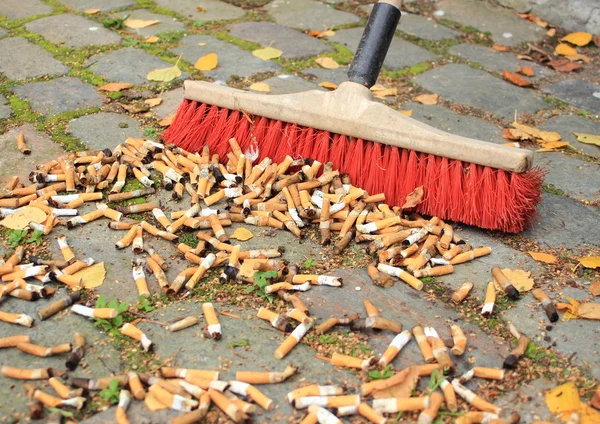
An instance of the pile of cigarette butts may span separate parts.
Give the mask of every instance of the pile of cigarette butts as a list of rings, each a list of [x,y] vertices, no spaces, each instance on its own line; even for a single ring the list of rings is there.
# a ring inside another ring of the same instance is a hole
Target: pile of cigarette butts
[[[367,271],[375,285],[388,288],[399,279],[417,291],[423,289],[422,277],[452,274],[454,266],[491,253],[491,247],[471,248],[452,228],[437,217],[429,219],[386,205],[384,194],[371,195],[351,183],[348,176],[333,170],[333,164],[286,156],[278,163],[267,157],[256,163],[256,155],[243,153],[234,138],[229,140],[230,151],[223,159],[204,148],[201,153],[189,153],[175,146],[130,137],[113,150],[73,152],[40,165],[30,175],[31,184],[24,185],[14,176],[0,191],[0,214],[5,217],[25,207],[39,208],[47,217],[41,222],[30,222],[29,226],[48,235],[56,226],[77,227],[105,218],[110,229],[125,233],[115,244],[116,249],[133,249],[132,274],[139,296],[150,297],[146,273],[153,275],[164,294],[175,295],[183,289],[193,290],[208,270],[222,266],[221,281],[254,285],[258,272],[274,275],[264,289],[265,294],[275,294],[292,306],[284,315],[262,307],[257,316],[287,334],[273,356],[283,359],[311,329],[321,335],[337,325],[350,325],[353,330],[374,329],[392,331],[398,334],[380,358],[356,358],[336,353],[329,359],[333,365],[361,370],[388,366],[414,335],[426,363],[397,372],[392,378],[363,383],[360,394],[345,394],[342,387],[310,385],[290,392],[287,399],[298,409],[309,408],[303,423],[340,423],[338,416],[357,414],[376,424],[387,421],[382,414],[421,410],[418,424],[431,424],[444,401],[448,410],[457,411],[456,393],[476,410],[459,417],[456,423],[492,423],[518,422],[514,415],[501,417],[501,409],[477,396],[462,384],[473,378],[503,380],[504,370],[476,367],[461,377],[439,384],[442,391],[419,397],[384,397],[406,381],[437,372],[452,375],[453,363],[447,348],[433,327],[419,327],[403,331],[400,323],[381,317],[378,310],[366,300],[367,317],[333,317],[315,327],[309,310],[296,293],[309,290],[313,285],[342,286],[342,279],[331,275],[299,274],[299,267],[282,259],[280,249],[241,250],[240,245],[233,245],[224,229],[235,222],[287,231],[301,239],[310,223],[319,224],[322,245],[333,244],[333,252],[338,256],[352,240],[367,243],[366,252],[377,258]],[[49,368],[25,369],[3,366],[0,373],[6,377],[25,380],[47,380],[58,397],[27,384],[28,397],[46,406],[82,408],[87,392],[102,389],[115,379],[122,388],[115,421],[127,424],[126,409],[132,399],[152,399],[162,405],[186,413],[171,422],[176,424],[197,422],[203,418],[212,402],[235,422],[245,422],[258,406],[268,411],[276,404],[253,385],[280,383],[297,371],[290,365],[282,372],[238,372],[234,381],[220,381],[218,371],[161,368],[160,377],[133,373],[97,379],[69,378],[70,388],[57,378],[64,374]],[[54,295],[55,290],[46,283],[65,284],[72,292],[37,312],[42,321],[69,307],[72,313],[89,318],[114,319],[120,312],[113,308],[94,308],[79,303],[82,280],[73,274],[93,264],[93,260],[77,260],[64,235],[57,239],[63,258],[55,261],[29,255],[20,246],[0,267],[0,306],[7,296],[30,301]],[[73,342],[48,348],[31,343],[28,335],[0,338],[0,348],[14,348],[39,357],[68,354],[66,369],[75,370],[85,351],[83,335],[75,333]],[[159,253],[144,245],[144,236],[168,240],[190,264],[170,283],[165,274],[168,264]],[[189,207],[166,214],[157,200],[125,206],[116,203],[152,195],[159,181],[176,202],[189,198]],[[218,341],[223,332],[214,305],[202,304],[207,336]],[[133,323],[126,323],[118,329],[124,335],[138,341],[145,351],[150,351],[154,343]],[[511,299],[520,294],[499,267],[492,270],[493,279]],[[452,325],[453,355],[462,355],[468,340],[458,325]],[[0,311],[0,320],[27,327],[34,325],[34,317]],[[519,342],[504,364],[506,368],[514,368],[530,340],[519,334]],[[534,293],[553,322],[558,318],[554,305],[540,289]],[[494,283],[489,283],[482,312],[486,317],[492,313],[496,294]],[[198,244],[195,248],[179,242],[179,233],[197,230]],[[166,328],[176,332],[201,322],[197,317],[188,317]],[[468,281],[451,297],[455,303],[462,302],[474,285]],[[145,188],[123,192],[128,176],[137,179]],[[96,202],[96,210],[80,215],[78,208],[88,202]],[[142,221],[125,220],[128,215],[144,213]],[[20,150],[27,149],[23,136],[18,138]],[[363,399],[377,393],[370,407]],[[35,279],[39,284],[27,283],[25,279]]]

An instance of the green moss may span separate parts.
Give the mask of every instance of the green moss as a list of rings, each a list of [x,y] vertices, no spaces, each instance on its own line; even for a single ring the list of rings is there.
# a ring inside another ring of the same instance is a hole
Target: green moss
[[[247,9],[261,7],[269,3],[272,0],[225,0],[225,2],[229,3],[235,6],[241,7]]]
[[[38,118],[39,115],[32,111],[30,104],[25,100],[22,99],[15,95],[6,96],[13,111],[14,118],[20,122],[35,122]]]
[[[181,31],[170,31],[159,34],[158,36],[161,42],[170,43],[175,43],[177,42],[184,37],[185,33],[182,29]]]
[[[555,97],[551,96],[545,96],[543,99],[544,102],[553,106],[557,108],[566,108],[568,105],[568,103],[561,100]]]
[[[193,232],[184,232],[180,237],[180,241],[185,244],[193,248],[195,248],[198,244],[199,240]]]
[[[550,183],[543,183],[542,186],[542,190],[547,193],[552,194],[559,196],[566,196],[566,194],[563,190],[558,188],[552,184]]]
[[[123,93],[119,92],[111,92],[107,93],[107,95],[110,99],[115,100],[120,99],[122,96],[123,98]]]
[[[219,31],[211,35],[221,40],[235,45],[245,50],[249,51],[253,51],[262,48],[260,44],[253,42],[245,40],[229,35],[229,33],[225,31]]]

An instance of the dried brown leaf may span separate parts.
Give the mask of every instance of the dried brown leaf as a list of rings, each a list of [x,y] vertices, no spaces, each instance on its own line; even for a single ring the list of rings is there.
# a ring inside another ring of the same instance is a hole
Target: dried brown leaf
[[[144,28],[158,24],[161,20],[151,20],[131,19],[127,19],[122,23],[126,26],[133,29],[140,29]]]
[[[548,62],[548,65],[557,71],[563,73],[567,73],[581,68],[583,66],[580,64],[571,62],[566,59],[558,59],[560,60],[555,60]]]
[[[420,186],[407,195],[404,204],[402,205],[402,209],[409,209],[414,207],[421,203],[423,198],[424,193],[423,186]]]
[[[492,47],[494,50],[502,52],[505,52],[509,50],[510,49],[506,46],[494,44]]]
[[[163,100],[162,98],[152,98],[144,100],[144,103],[150,107],[151,108],[157,106],[161,104]]]
[[[530,77],[534,76],[535,72],[533,68],[530,66],[525,66],[523,67],[519,67],[516,71],[516,72],[526,76],[529,77]]]
[[[174,114],[170,116],[158,122],[161,127],[167,127],[171,125],[176,115]]]
[[[437,104],[439,99],[439,95],[437,94],[423,94],[421,95],[417,96],[413,99],[421,104],[428,105],[435,105]]]
[[[600,296],[600,281],[596,281],[590,285],[590,291],[592,295],[596,296]]]
[[[101,91],[116,92],[133,87],[133,84],[127,83],[122,83],[116,82],[114,83],[109,83],[103,86],[97,88],[97,90]]]
[[[502,74],[503,78],[511,83],[520,87],[531,87],[532,83],[526,80],[520,76],[514,73],[510,72],[504,69]]]

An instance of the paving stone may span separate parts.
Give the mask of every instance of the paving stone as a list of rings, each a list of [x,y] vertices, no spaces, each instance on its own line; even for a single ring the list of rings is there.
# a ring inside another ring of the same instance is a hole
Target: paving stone
[[[0,3],[0,15],[4,16],[10,19],[17,19],[26,18],[31,16],[47,14],[52,12],[54,8],[38,0],[2,0]]]
[[[51,158],[55,158],[65,153],[64,149],[58,144],[53,142],[46,134],[38,132],[31,124],[26,124],[22,126],[15,128],[0,136],[0,181],[5,181],[10,177],[14,175],[18,175],[21,181],[28,181],[28,177],[31,170],[35,169],[35,165],[46,162]],[[27,143],[30,147],[32,152],[30,155],[24,155],[17,150],[16,139],[17,133],[23,133]]]
[[[278,71],[282,68],[273,61],[266,61],[252,55],[252,53],[244,50],[232,44],[222,41],[210,36],[202,35],[192,35],[184,38],[181,47],[170,50],[178,55],[183,54],[183,59],[192,64],[199,58],[212,52],[218,53],[218,66],[213,70],[204,72],[205,75],[214,79],[227,81],[234,75],[244,78],[257,73]],[[206,43],[201,46],[198,43]]]
[[[75,10],[81,12],[91,9],[99,9],[104,12],[123,8],[134,5],[136,4],[135,0],[104,0],[100,1],[94,0],[63,0],[60,2]]]
[[[573,199],[546,193],[542,193],[542,200],[538,206],[538,219],[534,223],[534,227],[521,233],[525,237],[541,243],[542,247],[556,247],[563,246],[569,249],[580,247],[600,247],[600,241],[598,237],[598,224],[600,217],[600,211],[595,207],[586,206]]]
[[[337,10],[330,5],[311,0],[275,0],[264,7],[275,20],[279,24],[294,28],[309,29],[322,29],[328,27],[356,23],[360,21],[359,17],[350,13]]]
[[[19,37],[8,38],[0,39],[0,73],[3,73],[8,79],[16,80],[42,76],[47,75],[62,75],[69,72],[69,68],[59,61],[53,58],[52,54],[41,47],[29,42],[26,39]]]
[[[185,25],[181,22],[171,16],[156,14],[143,9],[136,10],[123,12],[119,14],[123,18],[128,15],[128,19],[153,20],[159,20],[159,23],[144,28],[134,29],[124,26],[124,29],[128,32],[137,34],[139,36],[148,37],[162,33],[173,31],[180,31],[185,30]]]
[[[4,119],[9,117],[11,115],[12,111],[12,110],[9,105],[8,100],[1,93],[0,95],[0,119]]]
[[[348,68],[341,67],[333,70],[322,68],[311,68],[303,70],[302,72],[304,75],[308,75],[316,77],[316,83],[325,82],[329,82],[334,83],[339,85],[343,82],[348,81],[348,75],[347,77]]]
[[[544,152],[540,153],[535,153],[534,163],[547,169],[548,173],[545,178],[545,182],[550,183],[562,190],[571,197],[591,201],[596,200],[600,200],[600,165],[593,163],[583,161],[566,155],[560,152]]]
[[[557,384],[545,378],[539,378],[528,382],[521,383],[519,389],[508,392],[494,400],[494,404],[504,409],[513,409],[519,411],[522,423],[532,423],[536,421],[543,421],[552,422],[555,418],[549,411],[545,402],[545,397],[537,395],[546,392],[556,387]]]
[[[183,100],[183,88],[179,88],[162,93],[158,97],[163,99],[162,103],[158,106],[151,109],[154,114],[160,119],[163,119],[172,115],[175,113],[178,107]]]
[[[236,19],[241,17],[246,13],[243,9],[221,1],[215,0],[156,0],[157,4],[163,7],[174,11],[190,19],[201,21],[227,20]],[[198,7],[202,8],[199,11]]]
[[[438,105],[424,105],[412,102],[402,105],[402,109],[407,110],[412,110],[412,118],[425,123],[439,129],[462,136],[495,143],[502,144],[506,142],[502,137],[503,132],[499,127],[492,123],[477,117],[457,114],[451,110]]]
[[[551,118],[539,127],[541,130],[550,131],[556,131],[561,135],[561,139],[565,141],[569,141],[574,147],[588,155],[598,158],[600,155],[600,147],[593,145],[579,142],[573,133],[574,132],[580,132],[590,134],[600,134],[600,123],[595,122],[590,119],[580,116],[564,115],[562,116],[556,116]]]
[[[552,95],[576,107],[595,114],[600,114],[600,85],[581,80],[573,79],[562,81],[544,88],[544,92]]]
[[[118,144],[123,142],[129,137],[142,137],[142,131],[137,120],[128,116],[114,113],[102,113],[83,116],[72,120],[68,124],[70,132],[73,136],[78,138],[83,142],[91,149],[101,150],[105,148],[113,148]],[[128,127],[121,127],[126,124]]]
[[[439,41],[444,39],[455,38],[461,34],[436,22],[434,19],[423,16],[402,12],[401,19],[398,28],[399,30],[414,36],[428,40],[435,41]]]
[[[265,47],[270,45],[283,51],[282,57],[288,59],[305,59],[325,52],[329,52],[335,49],[316,38],[312,37],[293,29],[280,25],[267,22],[245,22],[229,26],[230,34],[238,38],[255,42]]]
[[[384,61],[384,67],[393,70],[398,70],[403,68],[412,66],[421,62],[435,60],[438,56],[414,44],[396,37],[394,37],[389,49],[388,53]],[[363,32],[363,28],[350,28],[336,31],[335,36],[329,38],[329,40],[344,45],[354,53],[357,48]]]
[[[494,77],[484,71],[472,68],[466,65],[452,64],[431,70],[412,79],[426,89],[452,101],[481,109],[493,113],[497,116],[506,119],[513,119],[515,108],[521,113],[533,113],[547,106],[538,94],[526,90]]]
[[[121,37],[116,33],[95,22],[79,16],[70,14],[63,14],[42,18],[31,22],[25,25],[29,31],[40,34],[46,39],[57,44],[64,44],[71,47],[80,48],[89,45],[104,45],[118,43],[121,41]]]
[[[467,26],[473,26],[484,32],[490,32],[495,43],[502,45],[516,45],[522,42],[529,41],[537,41],[542,40],[545,34],[545,30],[534,23],[528,21],[520,18],[511,11],[501,7],[495,6],[490,3],[477,0],[442,0],[436,4],[436,10],[445,12],[444,17],[458,22]]]
[[[92,85],[83,82],[77,78],[71,77],[62,77],[50,81],[31,83],[10,88],[19,97],[30,102],[33,110],[47,116],[81,108],[100,107],[103,102],[102,97]]]
[[[152,70],[166,68],[174,65],[164,61],[142,50],[132,47],[101,54],[88,58],[85,64],[91,71],[106,78],[107,80],[115,82],[125,82],[135,84],[146,84],[153,83],[146,79],[146,75]],[[188,76],[184,71],[178,79],[186,79]]]
[[[291,75],[280,75],[278,76],[272,77],[264,81],[266,83],[270,86],[270,94],[286,94],[318,89],[319,90],[324,90],[323,88],[312,82],[307,81],[300,77]]]
[[[555,75],[555,72],[546,67],[541,66],[534,62],[517,59],[512,53],[504,52],[499,52],[493,49],[481,45],[465,43],[453,46],[449,49],[449,53],[483,65],[488,70],[500,73],[504,70],[514,72],[520,67],[529,66],[533,68],[535,72],[534,77],[523,77],[527,79],[534,81]]]

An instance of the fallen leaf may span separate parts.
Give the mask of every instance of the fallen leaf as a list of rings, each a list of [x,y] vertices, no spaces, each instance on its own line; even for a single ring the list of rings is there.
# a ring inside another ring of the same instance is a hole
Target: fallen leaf
[[[511,125],[515,128],[532,137],[546,141],[557,141],[561,139],[560,133],[555,132],[541,131],[536,128],[515,122],[514,121]]]
[[[118,104],[130,113],[134,114],[148,111],[149,107],[146,105],[139,102],[135,102],[131,104],[127,104],[121,103],[120,102],[116,104]]]
[[[332,90],[337,89],[338,85],[337,84],[325,81],[320,83],[319,82],[318,86],[326,88]]]
[[[568,300],[570,304],[565,306],[567,306],[566,311],[563,315],[563,321],[569,321],[573,319],[577,319],[578,315],[578,310],[580,303],[574,299],[573,298],[567,297],[567,301]],[[557,307],[558,309],[558,305],[557,303]]]
[[[552,263],[556,263],[557,258],[554,255],[545,253],[529,251],[530,256],[535,260],[541,262],[552,264]]]
[[[437,104],[439,99],[439,95],[437,94],[423,94],[414,98],[413,100],[425,105],[435,105]]]
[[[152,108],[161,104],[163,100],[162,98],[150,98],[150,99],[143,100],[145,104]]]
[[[530,66],[525,66],[523,67],[519,67],[516,71],[516,73],[519,73],[526,76],[530,77],[534,76],[535,72],[533,68]]]
[[[595,269],[599,267],[600,267],[600,256],[590,256],[588,257],[582,258],[578,261],[586,268],[590,268]]]
[[[573,412],[579,410],[580,404],[580,400],[578,390],[573,382],[569,382],[551,390],[546,394],[545,399],[548,408],[552,414],[557,414],[565,412]]]
[[[572,62],[580,61],[586,63],[586,64],[590,64],[591,63],[591,59],[587,56],[582,54],[574,54],[576,55],[567,56],[567,59]]]
[[[148,27],[159,23],[161,21],[159,20],[151,20],[131,19],[127,19],[122,23],[126,26],[133,29],[140,29]]]
[[[547,152],[556,151],[561,148],[565,147],[569,145],[569,142],[559,141],[551,141],[549,142],[541,142],[540,144],[542,148],[538,149],[537,152]]]
[[[254,237],[254,234],[248,230],[244,228],[240,227],[235,230],[229,237],[229,238],[238,240],[242,241],[246,241]]]
[[[122,83],[117,82],[113,83],[109,83],[105,85],[98,88],[96,89],[100,91],[116,92],[133,87],[133,84],[127,83]]]
[[[531,277],[531,271],[517,270],[506,269],[502,269],[502,273],[510,280],[515,288],[521,293],[530,291],[534,285],[534,281]],[[494,281],[497,289],[501,292],[502,288],[498,286],[495,280]]]
[[[10,229],[17,230],[21,230],[29,228],[29,222],[41,223],[45,221],[47,216],[45,212],[38,208],[26,206],[9,215],[1,221],[0,220],[0,225]]]
[[[539,134],[539,138],[545,142],[555,142],[561,140],[561,136],[560,134],[556,132],[544,131],[540,131]]]
[[[600,320],[600,303],[583,303],[579,305],[578,310],[577,317],[579,318],[596,320]]]
[[[380,85],[376,84],[370,89],[374,96],[374,97],[385,100],[386,97],[391,96],[395,96],[399,93],[398,92],[397,88],[386,88]]]
[[[577,51],[573,48],[565,44],[562,43],[557,45],[555,49],[555,53],[562,56],[571,56],[577,54]]]
[[[502,52],[505,52],[509,50],[510,49],[506,46],[494,44],[492,47],[494,50]]]
[[[578,46],[585,46],[591,42],[593,37],[590,33],[582,32],[576,32],[567,35],[560,40],[565,41]]]
[[[580,419],[579,424],[596,424],[600,423],[600,413],[591,407],[584,403],[580,403],[580,407],[578,412]],[[592,405],[594,405],[594,401],[592,398]],[[564,420],[564,421],[568,421],[568,417]],[[597,409],[600,406],[596,405]]]
[[[506,70],[503,70],[502,75],[504,79],[515,85],[522,87],[531,87],[532,83],[526,80],[520,76],[514,73],[510,72]]]
[[[552,28],[550,29],[546,32],[546,35],[549,37],[554,37],[556,33],[556,29],[554,28]]]
[[[526,133],[519,129],[516,129],[506,128],[502,138],[504,138],[512,140],[531,140],[532,136],[531,135]]]
[[[587,144],[591,144],[600,147],[600,135],[595,135],[583,133],[574,132],[573,134],[577,137],[577,141]]]
[[[267,92],[265,93],[271,92],[270,87],[267,83],[263,82],[255,82],[249,86],[249,89],[254,91],[261,92]]]
[[[182,75],[181,71],[178,66],[178,63],[181,57],[180,56],[174,66],[160,69],[156,69],[152,71],[147,74],[146,79],[151,81],[168,82],[173,80]]]
[[[542,20],[538,17],[536,16],[533,21],[534,23],[543,28],[546,28],[548,25],[548,23]]]
[[[104,262],[101,262],[85,268],[73,274],[74,277],[78,278],[82,278],[82,286],[88,289],[100,286],[104,283],[106,272]]]
[[[267,60],[276,59],[282,56],[283,52],[283,51],[273,47],[270,46],[262,49],[254,50],[252,53],[254,56],[264,60]]]
[[[531,56],[525,55],[516,55],[517,59],[521,60],[534,61],[534,60]]]
[[[595,45],[600,48],[600,35],[596,35],[598,36],[593,36],[593,38],[592,39]]]
[[[412,116],[412,112],[414,111],[411,110],[400,110],[399,112],[404,115],[408,117],[411,117]]]
[[[218,64],[218,55],[215,53],[210,53],[206,55],[199,58],[194,64],[194,68],[201,71],[208,71],[212,70],[216,68]]]
[[[167,127],[171,125],[176,115],[174,114],[162,120],[157,123],[162,127]]]
[[[155,43],[159,41],[159,37],[155,36],[152,36],[144,40],[145,44],[146,43],[152,44]]]
[[[600,281],[596,281],[590,285],[590,291],[592,295],[596,296],[600,296]]]
[[[258,263],[265,263],[268,259],[245,259],[242,263],[239,268],[238,275],[242,277],[252,278],[257,270],[254,270],[254,265]]]
[[[206,9],[200,6],[196,6],[196,11],[200,12],[201,13],[205,13],[206,11]]]
[[[310,31],[307,35],[318,38],[329,37],[335,36],[335,31],[329,29],[324,31],[314,30]]]
[[[89,10],[86,10],[83,12],[89,15],[93,15],[96,14],[100,12],[100,9],[87,9]]]
[[[411,397],[411,392],[415,389],[417,384],[419,380],[419,373],[417,367],[410,367],[410,368],[404,380],[400,383],[385,389],[381,390],[373,391],[372,395],[374,399],[383,398],[387,398],[391,397],[398,398],[407,398]]]
[[[322,67],[326,69],[336,69],[340,67],[340,66],[334,59],[327,57],[319,57],[314,61]]]
[[[580,64],[574,63],[569,60],[565,59],[558,59],[560,60],[555,60],[547,62],[548,65],[554,69],[559,72],[566,73],[571,72],[582,67]]]
[[[401,208],[404,209],[409,209],[414,207],[421,203],[423,198],[424,193],[423,186],[421,186],[416,188],[410,193],[406,196],[405,201]]]

